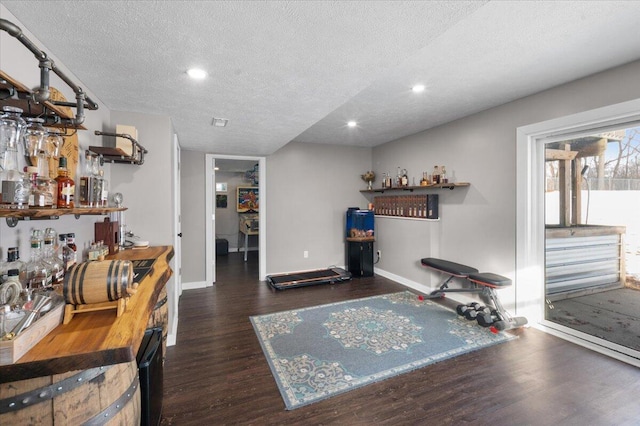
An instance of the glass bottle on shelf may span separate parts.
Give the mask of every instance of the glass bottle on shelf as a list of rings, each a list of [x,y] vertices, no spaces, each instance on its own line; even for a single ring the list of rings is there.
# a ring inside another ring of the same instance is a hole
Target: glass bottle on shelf
[[[435,165],[433,170],[432,179],[434,184],[440,184],[440,175],[439,166]]]
[[[446,171],[445,166],[441,166],[440,183],[448,183],[448,178],[446,174]]]
[[[420,182],[420,186],[428,186],[429,184],[428,174],[427,172],[423,172],[421,181]]]
[[[51,275],[51,270],[43,260],[43,244],[44,238],[41,230],[33,230],[31,236],[31,258],[26,267],[28,284],[27,285],[29,290],[36,290],[50,287],[52,278]]]
[[[42,206],[39,208],[55,208],[57,205],[57,187],[56,182],[49,177],[49,160],[45,151],[44,150],[40,150],[35,157],[37,165],[37,179],[36,177],[38,192],[43,198]]]
[[[62,284],[65,270],[62,263],[55,252],[55,248],[57,237],[56,231],[52,228],[47,228],[45,231],[44,238],[43,261],[49,268],[51,272],[51,282],[53,286]]]
[[[72,257],[70,260],[70,266],[72,266],[76,264],[78,259],[77,252],[77,247],[75,243],[75,233],[68,233],[67,236],[67,245],[72,251],[73,252]]]
[[[19,280],[23,289],[25,288],[27,283],[26,270],[26,263],[20,260],[19,249],[18,247],[10,247],[7,251],[7,261],[3,263],[0,270],[0,274],[3,282],[5,281],[9,270],[15,269],[18,270],[18,274]]]
[[[60,234],[58,238],[59,240],[59,245],[58,258],[62,263],[65,273],[75,262],[75,254],[74,250],[67,245],[67,234]]]
[[[0,177],[1,192],[0,202],[3,208],[22,209],[28,208],[29,195],[30,191],[28,179],[26,182],[24,176],[20,171],[18,160],[18,143],[16,139],[6,139],[7,147],[1,166]]]
[[[409,183],[408,173],[407,169],[402,169],[400,177],[401,185],[401,186],[406,187],[410,184]]]
[[[57,208],[74,208],[75,187],[75,183],[73,179],[69,177],[69,173],[67,169],[67,160],[64,156],[59,159],[58,177],[56,177],[57,189]]]
[[[83,172],[80,178],[78,189],[78,202],[80,207],[92,207],[93,203],[92,197],[93,195],[93,187],[94,183],[92,167],[93,157],[89,152],[85,153],[84,167]]]

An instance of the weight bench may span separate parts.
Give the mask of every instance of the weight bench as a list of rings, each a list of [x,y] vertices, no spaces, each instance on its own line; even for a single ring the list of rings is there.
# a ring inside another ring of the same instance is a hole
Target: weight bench
[[[486,272],[480,273],[478,269],[446,260],[434,258],[422,258],[421,265],[447,275],[444,281],[437,290],[432,291],[427,298],[442,298],[447,293],[459,292],[480,294],[490,300],[494,309],[481,307],[479,304],[459,305],[456,311],[462,315],[465,311],[469,312],[464,316],[468,319],[477,319],[479,324],[490,328],[494,332],[520,327],[528,323],[525,317],[511,317],[505,309],[498,298],[497,289],[509,287],[512,283],[510,279],[500,275]],[[468,281],[473,285],[469,288],[449,288],[449,284],[455,277]]]

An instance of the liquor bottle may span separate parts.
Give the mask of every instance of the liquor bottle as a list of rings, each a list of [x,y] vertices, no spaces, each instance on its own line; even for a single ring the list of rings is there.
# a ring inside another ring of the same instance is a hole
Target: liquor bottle
[[[436,165],[434,168],[432,176],[433,183],[435,184],[439,184],[441,183],[440,178],[440,174],[439,167]]]
[[[38,180],[38,168],[34,166],[27,166],[25,174],[25,179],[29,181],[29,200],[28,204],[30,209],[39,209],[50,208],[53,206],[53,202],[47,189],[46,185],[42,185]]]
[[[48,266],[51,271],[51,281],[53,286],[62,284],[64,276],[65,269],[55,252],[55,246],[57,238],[57,232],[52,228],[46,228],[44,236],[44,241],[43,262],[48,265]]]
[[[93,192],[94,183],[93,168],[93,156],[89,153],[85,153],[84,169],[82,175],[81,174],[78,190],[78,202],[80,207],[94,207]]]
[[[69,173],[67,169],[67,161],[66,157],[60,157],[59,162],[58,175],[55,179],[57,183],[57,208],[74,208],[75,187],[75,183],[73,179],[69,177]]]
[[[428,186],[429,184],[428,174],[427,172],[423,172],[423,174],[422,178],[420,182],[420,186]]]
[[[40,192],[44,197],[44,208],[55,208],[57,205],[57,185],[55,181],[49,177],[49,158],[44,150],[39,150],[36,156],[37,168],[37,185]]]
[[[33,290],[50,287],[52,279],[51,275],[51,271],[47,264],[43,260],[43,236],[41,230],[33,230],[31,237],[31,260],[26,264],[27,278],[28,282],[27,286],[29,290]]]
[[[73,254],[71,259],[70,260],[70,266],[72,266],[76,264],[78,259],[77,252],[77,247],[75,243],[75,233],[68,233],[66,236],[67,246],[72,250]]]
[[[401,178],[400,176],[401,182],[401,186],[406,187],[409,185],[408,173],[406,169],[402,169],[401,174]]]
[[[0,274],[3,282],[7,279],[8,271],[14,269],[18,270],[18,274],[19,280],[23,289],[26,288],[27,283],[26,268],[26,264],[20,260],[19,249],[18,247],[10,247],[7,251],[7,262],[3,263],[1,267]]]
[[[441,183],[448,183],[448,178],[446,172],[445,166],[441,166],[441,172],[440,179]]]
[[[59,234],[59,244],[60,248],[59,250],[58,257],[61,261],[65,272],[69,270],[69,269],[75,262],[75,254],[74,250],[67,245],[67,234]]]

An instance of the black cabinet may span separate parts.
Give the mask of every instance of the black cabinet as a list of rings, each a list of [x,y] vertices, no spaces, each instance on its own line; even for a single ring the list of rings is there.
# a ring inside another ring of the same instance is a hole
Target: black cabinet
[[[354,277],[366,277],[373,276],[373,263],[374,241],[347,241],[347,257],[346,261],[348,270]]]

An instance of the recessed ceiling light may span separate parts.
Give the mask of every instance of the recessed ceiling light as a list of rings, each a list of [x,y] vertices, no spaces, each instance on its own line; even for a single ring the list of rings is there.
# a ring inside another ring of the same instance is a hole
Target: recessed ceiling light
[[[419,84],[412,87],[412,91],[415,93],[419,93],[424,91],[425,90],[425,86],[421,84]]]
[[[207,74],[204,70],[196,68],[192,68],[187,71],[187,73],[192,79],[201,80],[205,78],[206,78]]]
[[[357,126],[357,122],[355,121],[350,121],[346,124],[350,127],[355,127]]]
[[[212,125],[215,127],[225,127],[227,124],[229,120],[227,119],[222,118],[218,118],[214,117],[212,120]]]

